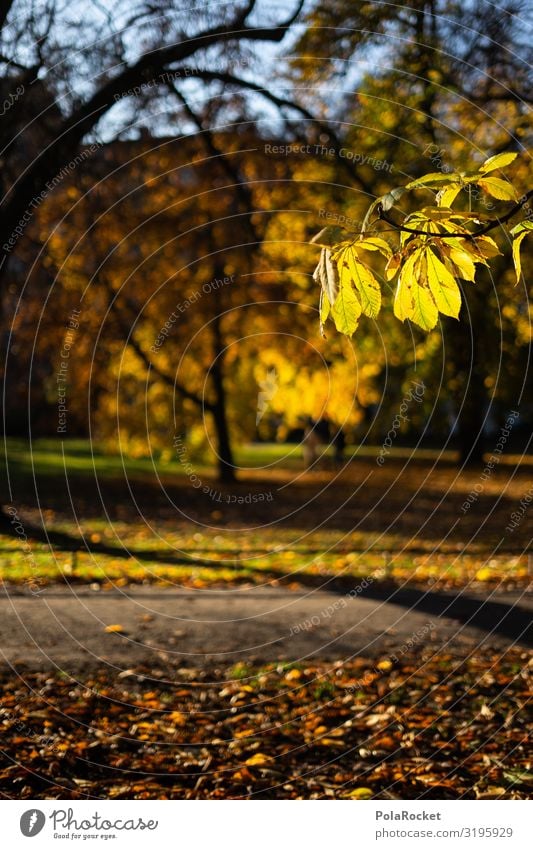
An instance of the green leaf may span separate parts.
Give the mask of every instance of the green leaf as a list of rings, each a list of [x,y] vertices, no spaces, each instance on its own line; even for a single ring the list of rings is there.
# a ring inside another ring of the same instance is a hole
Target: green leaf
[[[351,336],[355,331],[358,325],[358,320],[362,312],[360,303],[351,285],[341,287],[331,310],[331,314],[334,320],[337,330],[342,333]]]
[[[533,221],[525,220],[520,222],[516,225],[510,230],[510,234],[514,236],[518,235],[521,231],[533,231]]]
[[[505,180],[495,177],[488,177],[477,180],[477,183],[493,197],[499,200],[518,201],[518,195],[513,185]]]
[[[479,173],[487,173],[496,169],[505,167],[515,160],[518,154],[515,152],[508,152],[495,155],[486,160],[479,169]]]

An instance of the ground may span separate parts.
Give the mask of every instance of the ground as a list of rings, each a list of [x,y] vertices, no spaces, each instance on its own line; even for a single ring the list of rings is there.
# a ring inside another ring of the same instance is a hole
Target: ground
[[[451,454],[394,452],[380,468],[373,450],[361,451],[340,471],[326,457],[318,469],[304,474],[297,451],[277,446],[242,450],[240,483],[220,487],[209,469],[197,465],[194,481],[181,465],[93,455],[85,443],[66,443],[62,451],[44,442],[11,445],[0,561],[3,583],[0,598],[3,758],[0,788],[5,797],[192,798],[258,796],[266,798],[523,798],[531,792],[532,782],[525,724],[531,653],[530,530],[526,509],[518,523],[510,518],[531,488],[533,466],[506,456],[482,479],[482,469],[458,473]]]

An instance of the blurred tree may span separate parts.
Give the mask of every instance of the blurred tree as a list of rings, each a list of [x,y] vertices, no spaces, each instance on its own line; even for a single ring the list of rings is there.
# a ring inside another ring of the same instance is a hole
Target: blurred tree
[[[132,453],[155,450],[167,452],[175,436],[182,436],[192,451],[206,419],[211,421],[220,480],[231,480],[235,476],[231,437],[254,437],[258,384],[252,369],[244,382],[244,362],[260,362],[267,339],[278,339],[281,357],[292,355],[298,329],[300,346],[308,346],[309,310],[304,300],[315,298],[312,291],[294,287],[283,267],[274,267],[262,248],[269,228],[268,187],[280,181],[288,190],[291,186],[288,158],[266,157],[252,124],[241,124],[239,136],[211,131],[197,114],[199,133],[185,140],[173,138],[115,142],[104,149],[93,164],[92,176],[66,183],[38,217],[41,228],[50,235],[45,244],[45,264],[55,277],[37,350],[49,350],[50,339],[57,339],[57,305],[64,311],[65,294],[82,309],[81,327],[92,344],[72,353],[81,368],[71,368],[79,383],[75,395],[93,401],[93,432],[120,443]]]
[[[168,88],[170,84],[179,92],[198,92],[199,82],[205,87],[243,88],[233,73],[239,66],[245,75],[253,62],[253,44],[281,42],[299,13],[303,2],[298,2],[287,19],[281,22],[254,0],[245,1],[238,7],[225,4],[188,4],[186,8],[170,0],[160,4],[141,3],[132,8],[129,2],[118,2],[109,7],[91,1],[81,9],[59,0],[9,0],[2,4],[0,19],[0,93],[3,99],[0,129],[2,156],[0,241],[3,267],[54,185],[92,158],[101,133],[111,138],[139,126],[139,109],[146,123],[156,120],[160,127],[173,118],[167,112],[169,107]],[[261,95],[277,108],[291,105],[261,88]],[[180,128],[186,133],[188,121]]]

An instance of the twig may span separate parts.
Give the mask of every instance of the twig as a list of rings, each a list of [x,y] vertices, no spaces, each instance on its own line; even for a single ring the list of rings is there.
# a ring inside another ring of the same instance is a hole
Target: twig
[[[485,225],[475,232],[466,232],[434,234],[418,229],[399,224],[390,218],[385,212],[381,204],[377,208],[378,219],[384,221],[392,226],[395,230],[410,233],[416,235],[423,235],[427,237],[436,236],[441,239],[456,238],[474,239],[484,235],[499,226],[503,225],[515,215],[527,202],[533,195],[533,190],[529,190],[503,217],[489,221]]]

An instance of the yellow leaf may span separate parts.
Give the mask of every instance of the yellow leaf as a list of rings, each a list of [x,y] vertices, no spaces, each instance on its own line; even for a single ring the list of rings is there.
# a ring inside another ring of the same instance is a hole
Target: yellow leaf
[[[269,764],[273,762],[273,759],[267,755],[263,753],[258,752],[246,760],[245,763],[247,765],[257,766]]]
[[[461,277],[466,280],[474,281],[476,272],[475,265],[475,261],[472,254],[466,249],[462,249],[453,245],[448,245],[444,247],[445,253],[452,265],[452,275]]]
[[[344,748],[344,743],[338,740],[333,739],[330,737],[322,737],[319,741],[320,745],[331,747]]]
[[[413,303],[412,294],[414,269],[420,251],[414,251],[406,260],[401,269],[400,275],[397,286],[394,303],[394,313],[396,317],[402,321],[410,317]]]
[[[435,173],[430,173],[409,183],[404,187],[407,189],[413,189],[425,187],[429,188],[438,187],[443,183],[451,183],[454,177],[448,173],[434,172]],[[457,175],[455,175],[456,179]]]
[[[349,336],[353,334],[358,325],[358,320],[362,312],[360,302],[351,285],[343,285],[340,289],[332,308],[331,313],[338,331]]]
[[[121,633],[124,631],[124,627],[122,625],[118,624],[113,624],[105,627],[105,632],[110,633]]]
[[[481,581],[486,581],[490,580],[494,577],[494,573],[491,569],[487,567],[483,567],[477,571],[475,576],[476,580]]]
[[[374,318],[379,314],[381,303],[381,290],[378,282],[373,275],[357,258],[356,252],[348,249],[344,254],[348,261],[348,267],[352,281],[358,291],[361,303],[362,312],[369,317]]]
[[[169,720],[171,720],[173,724],[181,726],[185,725],[187,721],[187,716],[183,713],[179,711],[174,711],[169,714]]]
[[[499,255],[501,255],[497,245],[491,237],[487,236],[478,236],[473,239],[473,243],[475,247],[484,258],[489,259]]]
[[[236,731],[234,735],[236,739],[244,738],[250,736],[252,736],[254,733],[253,729],[248,728],[241,731]]]
[[[428,284],[438,310],[444,314],[458,319],[461,306],[461,296],[460,291],[454,278],[441,261],[436,256],[429,247],[426,251],[427,273]]]
[[[391,257],[387,263],[385,270],[385,276],[387,280],[391,280],[397,272],[401,264],[402,257],[401,253],[396,253]]]
[[[326,292],[322,290],[320,300],[320,321],[322,325],[325,323],[329,315],[331,306]]]
[[[463,187],[460,183],[454,183],[439,192],[436,199],[437,203],[440,207],[450,207]]]
[[[438,320],[438,310],[432,297],[430,291],[423,286],[418,285],[414,288],[413,297],[413,311],[411,316],[411,320],[423,329],[428,331],[434,328]]]
[[[526,220],[521,222],[511,229],[511,234],[514,238],[513,245],[513,259],[517,278],[517,282],[519,282],[521,271],[520,246],[523,239],[528,233],[533,231],[533,221]]]
[[[378,237],[367,237],[353,243],[352,247],[357,251],[361,249],[372,251],[378,251],[388,258],[392,257],[392,250],[388,243],[385,240]]]
[[[408,318],[425,330],[430,330],[436,325],[438,318],[438,310],[427,286],[427,267],[425,249],[420,247],[410,255],[401,270],[394,304],[394,314],[402,321]]]
[[[520,246],[522,241],[526,235],[527,231],[523,231],[513,240],[512,251],[514,265],[517,279],[517,284],[520,280],[521,272],[521,267]]]
[[[486,160],[479,169],[479,173],[487,173],[496,169],[505,167],[511,163],[518,156],[517,152],[508,152],[495,155]]]
[[[392,660],[386,659],[381,661],[377,664],[377,668],[383,671],[387,671],[391,669],[393,666]]]
[[[352,791],[348,794],[348,798],[360,800],[369,800],[374,796],[373,792],[370,788],[364,787],[359,787]]]
[[[301,671],[297,669],[292,669],[287,672],[285,676],[285,680],[289,681],[296,680],[300,679],[302,675]]]
[[[488,177],[477,180],[478,184],[488,192],[493,197],[503,201],[507,200],[518,201],[518,196],[516,190],[512,184],[500,178],[494,177]]]

